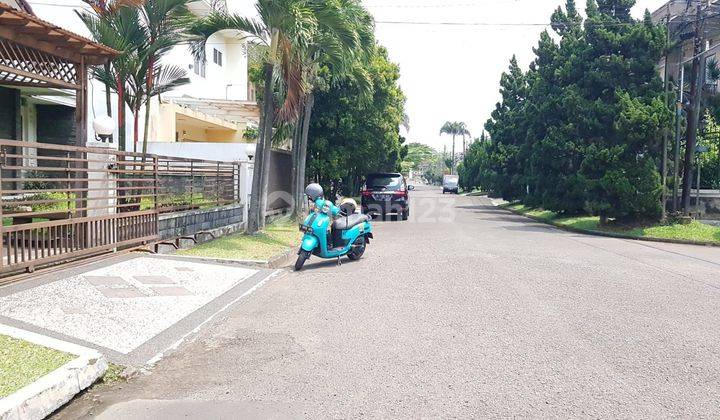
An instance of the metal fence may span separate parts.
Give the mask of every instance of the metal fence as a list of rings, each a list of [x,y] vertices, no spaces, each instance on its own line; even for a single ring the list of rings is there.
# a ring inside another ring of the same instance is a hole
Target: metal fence
[[[101,148],[90,148],[6,140],[0,140],[0,207],[2,250],[0,274],[25,270],[32,271],[38,266],[123,248],[142,246],[158,239],[158,216],[162,213],[214,207],[240,202],[240,163],[189,159],[123,152]]]

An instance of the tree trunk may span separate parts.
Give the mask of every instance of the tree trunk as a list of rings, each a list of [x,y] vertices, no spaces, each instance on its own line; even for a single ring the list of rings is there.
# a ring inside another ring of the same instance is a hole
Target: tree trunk
[[[262,196],[266,195],[266,191],[262,191],[265,186],[263,179],[266,172],[269,172],[269,162],[265,158],[267,148],[268,156],[271,147],[272,129],[274,117],[274,108],[272,100],[272,84],[273,66],[269,63],[264,64],[264,82],[263,103],[261,117],[261,123],[259,129],[259,136],[256,147],[251,196],[248,216],[247,227],[248,233],[253,234],[258,232],[264,224],[265,215],[265,210],[262,206]]]
[[[124,90],[124,86],[120,81],[118,76],[117,84],[118,90],[118,136],[119,150],[123,152],[126,150],[126,137],[125,126],[126,122],[125,117]]]
[[[134,130],[133,133],[134,136],[133,141],[133,152],[137,154],[137,146],[139,139],[139,109],[135,108],[133,111]]]
[[[148,137],[148,133],[150,113],[151,97],[150,93],[153,87],[154,81],[154,64],[155,60],[153,55],[149,59],[149,64],[146,82],[146,93],[145,116],[144,127],[143,140],[142,151],[143,155],[142,159],[144,163],[146,158]]]
[[[456,138],[455,134],[453,134],[452,141],[452,146],[451,165],[451,174],[454,174],[455,172],[455,142]]]
[[[150,108],[151,102],[149,97],[145,105],[145,110],[144,131],[143,136],[142,155],[143,153],[142,161],[145,162],[146,158],[147,150],[148,134],[149,128]]]
[[[263,151],[263,168],[260,201],[260,214],[259,219],[261,229],[265,227],[266,215],[268,208],[269,179],[271,166],[271,159],[273,130],[275,111],[274,113],[274,106],[270,111],[271,118],[265,119],[265,135]]]
[[[310,125],[315,99],[314,95],[311,91],[308,95],[304,108],[304,112],[300,146],[299,149],[299,166],[298,179],[300,191],[302,191],[305,185],[306,175],[308,141]],[[301,192],[300,199],[300,203],[304,203],[302,192]]]
[[[691,197],[693,176],[693,165],[697,138],[701,104],[702,86],[702,67],[703,61],[700,55],[702,44],[700,39],[696,37],[695,48],[695,58],[692,63],[691,80],[691,89],[690,96],[692,100],[691,104],[691,109],[687,117],[686,147],[685,151],[682,198],[681,200],[683,211],[686,216],[690,214]]]
[[[295,129],[293,133],[292,154],[292,166],[291,189],[291,195],[293,202],[293,210],[292,217],[297,219],[301,217],[302,211],[302,187],[299,176],[300,154],[300,147],[302,134],[303,116],[301,112],[295,125]]]
[[[111,87],[109,83],[105,83],[105,90],[106,108],[107,116],[112,117],[113,113],[112,112],[112,104]],[[110,63],[106,63],[104,66],[105,68],[106,74],[110,74],[111,68]],[[109,141],[111,142],[113,141],[112,134]]]

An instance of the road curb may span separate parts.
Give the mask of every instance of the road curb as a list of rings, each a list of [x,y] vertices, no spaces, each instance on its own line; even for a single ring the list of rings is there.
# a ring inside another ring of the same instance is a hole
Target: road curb
[[[213,262],[222,264],[235,265],[246,267],[254,268],[277,269],[289,266],[293,261],[298,251],[299,247],[292,247],[285,251],[272,257],[268,260],[243,260],[223,258],[173,254],[167,254],[174,258],[178,258],[208,262]]]
[[[563,225],[544,219],[532,216],[516,210],[493,203],[495,207],[526,218],[545,224],[552,226],[565,231],[593,236],[605,237],[646,242],[665,243],[712,247],[720,247],[720,243],[701,241],[679,240],[673,239],[636,237],[617,233],[589,230],[575,228]]]
[[[0,420],[31,419],[43,419],[68,402],[77,394],[91,385],[104,375],[108,367],[108,363],[105,357],[95,350],[49,337],[0,324],[0,334],[27,341],[39,345],[74,355],[78,357],[12,394],[0,400]]]

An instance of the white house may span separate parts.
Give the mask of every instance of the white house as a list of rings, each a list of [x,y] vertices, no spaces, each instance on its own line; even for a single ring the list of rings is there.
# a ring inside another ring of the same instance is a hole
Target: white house
[[[247,160],[255,147],[242,138],[247,126],[258,126],[259,112],[252,87],[248,81],[248,62],[246,41],[230,30],[213,36],[207,44],[205,63],[195,61],[187,45],[176,46],[163,60],[163,64],[174,65],[186,70],[191,83],[163,95],[160,100],[153,99],[148,135],[148,150],[153,153],[187,157],[229,160]],[[38,2],[28,1],[37,16],[54,24],[86,36],[91,36],[76,14],[76,10],[89,10],[87,5],[80,0],[45,0]],[[93,139],[92,118],[107,114],[105,85],[93,80],[88,93],[89,112],[88,137]],[[250,0],[198,0],[190,4],[191,11],[198,16],[210,13],[213,7],[227,7],[230,11],[243,13],[249,10]],[[47,101],[69,107],[74,107],[73,91],[55,90],[28,96],[29,102],[40,102]],[[134,144],[133,123],[131,113],[127,109],[126,148],[141,150],[142,144]],[[26,119],[23,130],[28,132],[26,139],[32,140],[37,138],[37,126],[31,115]],[[144,116],[146,111],[140,110],[139,142],[143,140]],[[112,115],[117,116],[117,99],[113,94]],[[31,106],[25,112],[32,114]]]

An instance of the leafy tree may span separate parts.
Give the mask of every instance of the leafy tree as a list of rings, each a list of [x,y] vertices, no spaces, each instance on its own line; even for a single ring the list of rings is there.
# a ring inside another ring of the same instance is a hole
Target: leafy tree
[[[308,139],[311,119],[315,102],[315,89],[328,83],[332,84],[344,79],[353,79],[361,90],[357,100],[368,100],[371,93],[371,81],[365,69],[365,64],[375,48],[374,27],[373,19],[358,0],[344,0],[340,1],[326,1],[324,7],[332,10],[323,13],[336,15],[336,19],[328,20],[327,25],[319,27],[318,32],[301,56],[303,80],[308,92],[301,98],[300,112],[293,137],[293,151],[292,192],[295,203],[302,203],[306,178]],[[301,205],[295,205],[295,217],[300,217],[303,209]],[[322,64],[331,70],[324,73],[324,78],[320,78],[319,74]]]
[[[491,118],[486,125],[486,129],[490,132],[493,140],[492,145],[487,147],[487,152],[492,158],[488,182],[492,182],[492,189],[508,199],[520,198],[524,194],[526,182],[525,164],[520,154],[521,148],[525,140],[525,104],[528,93],[527,78],[520,68],[514,55],[510,62],[509,70],[501,76],[500,89],[502,101],[497,104]]]
[[[698,158],[701,168],[701,188],[720,189],[720,125],[714,117],[708,111],[704,117],[705,125],[703,132],[699,136],[699,145],[707,148],[707,152],[701,153]]]
[[[469,191],[477,189],[487,190],[492,177],[489,162],[489,155],[488,150],[490,145],[487,142],[480,139],[475,139],[470,145],[464,157],[462,162],[458,167],[458,172],[460,185],[464,190]]]
[[[303,60],[318,38],[326,34],[334,34],[341,40],[348,34],[338,32],[347,26],[346,17],[339,13],[338,3],[333,1],[283,0],[257,0],[256,4],[259,20],[220,11],[214,12],[192,27],[192,31],[196,38],[192,48],[195,55],[204,59],[206,41],[214,34],[222,30],[235,30],[265,47],[257,50],[263,53],[261,60],[263,81],[261,121],[255,159],[253,182],[248,219],[248,232],[255,233],[264,226],[267,201],[271,147],[275,123],[288,123],[296,121],[300,113],[307,88],[303,75],[304,69]],[[275,102],[275,92],[285,93],[278,107]]]
[[[598,10],[589,9],[585,32],[587,41],[589,69],[593,76],[590,83],[585,85],[583,94],[592,105],[590,109],[593,120],[587,126],[586,138],[591,140],[580,173],[587,179],[589,195],[587,207],[603,219],[614,218],[619,221],[658,220],[662,215],[661,199],[663,187],[658,169],[662,148],[660,140],[663,132],[671,123],[671,115],[662,98],[662,84],[655,67],[664,50],[666,39],[664,29],[653,24],[649,13],[645,14],[644,21],[635,23],[629,12],[635,1],[604,0],[598,2]]]
[[[438,153],[435,149],[427,145],[419,143],[411,143],[407,145],[408,152],[404,162],[407,162],[410,170],[417,170],[422,167],[430,164]]]
[[[493,139],[488,151],[491,189],[510,199],[522,198],[528,203],[561,213],[574,214],[587,211],[601,216],[602,221],[613,219],[619,221],[656,220],[661,216],[660,198],[662,194],[658,165],[661,149],[658,139],[670,123],[670,114],[662,99],[662,85],[655,68],[666,44],[663,28],[653,24],[647,14],[642,22],[633,20],[629,12],[635,0],[589,0],[586,9],[587,18],[584,22],[572,0],[568,0],[564,9],[558,8],[550,18],[555,37],[544,31],[535,50],[536,58],[526,73],[521,72],[514,60],[501,80],[502,99],[486,126]]]
[[[403,145],[404,140],[398,132],[403,120],[405,97],[398,84],[400,74],[398,66],[388,60],[387,51],[381,47],[375,47],[366,69],[373,89],[370,101],[358,101],[357,97],[364,88],[351,76],[316,93],[315,113],[310,125],[308,149],[308,178],[321,183],[328,191],[354,195],[358,193],[363,177],[371,171],[400,171],[400,163],[407,155],[407,147]],[[321,74],[331,70],[326,67],[321,70]]]

